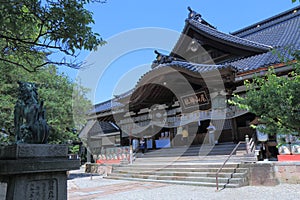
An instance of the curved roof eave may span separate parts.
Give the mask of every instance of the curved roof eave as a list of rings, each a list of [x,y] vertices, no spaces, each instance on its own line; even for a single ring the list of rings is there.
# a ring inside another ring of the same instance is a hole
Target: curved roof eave
[[[230,34],[224,33],[213,28],[203,24],[200,22],[196,21],[193,19],[187,19],[187,25],[194,27],[197,32],[202,35],[217,42],[237,48],[259,53],[264,53],[273,49],[273,47],[268,45],[263,44],[238,37]]]
[[[145,78],[145,77],[149,76],[152,74],[162,70],[170,67],[174,67],[191,72],[192,73],[197,74],[206,73],[215,70],[220,70],[228,68],[230,68],[235,71],[237,71],[237,68],[229,64],[220,65],[216,65],[200,64],[183,61],[179,61],[175,60],[175,61],[160,64],[151,70],[147,72],[143,75],[141,77],[138,81],[135,87],[136,89]],[[159,76],[161,73],[158,73]]]

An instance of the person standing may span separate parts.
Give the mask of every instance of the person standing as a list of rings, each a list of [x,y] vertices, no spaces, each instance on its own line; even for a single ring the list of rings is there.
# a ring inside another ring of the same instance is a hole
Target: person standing
[[[146,143],[143,137],[140,141],[140,147],[139,147],[141,150],[143,155],[145,152],[146,147]]]
[[[188,142],[188,138],[189,134],[186,128],[183,128],[182,133],[182,139],[185,146],[187,146]]]
[[[210,122],[210,124],[207,128],[209,136],[209,143],[210,145],[214,145],[215,143],[215,133],[216,129],[212,122]]]

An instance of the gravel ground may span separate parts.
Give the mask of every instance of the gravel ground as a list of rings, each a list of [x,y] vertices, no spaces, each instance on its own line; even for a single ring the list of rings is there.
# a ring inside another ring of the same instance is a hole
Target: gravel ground
[[[149,182],[138,182],[118,180],[103,179],[101,176],[92,176],[79,173],[71,175],[68,181],[69,200],[75,199],[112,200],[161,200],[159,199],[168,200],[213,200],[227,199],[230,200],[240,200],[244,199],[255,200],[259,199],[264,200],[273,200],[279,198],[283,200],[300,199],[300,184],[281,184],[273,187],[257,186],[249,186],[231,189],[232,188],[227,188],[220,191],[215,191],[215,188],[211,187],[205,187],[181,185],[165,184]],[[125,190],[117,187],[133,185],[133,184],[142,186]],[[109,188],[110,192],[103,190],[103,186]],[[87,193],[95,195],[93,196],[88,196]],[[89,188],[92,189],[88,192],[87,192]],[[85,193],[81,192],[85,190]],[[100,194],[98,196],[94,194]],[[71,196],[77,196],[75,197],[70,197]],[[82,195],[82,197],[78,196]]]
[[[274,187],[255,187],[251,186],[234,189],[227,189],[217,192],[216,192],[214,188],[202,187],[190,186],[170,185],[170,186],[148,190],[143,190],[131,192],[126,192],[119,194],[111,195],[105,196],[107,197],[95,198],[96,199],[115,200],[119,199],[126,200],[151,200],[157,200],[161,199],[168,200],[217,200],[225,199],[232,200],[241,200],[245,199],[250,200],[255,200],[259,199],[264,200],[273,200],[279,198],[282,200],[300,199],[300,185],[281,185]]]

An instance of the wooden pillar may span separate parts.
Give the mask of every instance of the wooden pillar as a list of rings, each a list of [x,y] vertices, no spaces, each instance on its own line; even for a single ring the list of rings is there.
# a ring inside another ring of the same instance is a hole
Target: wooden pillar
[[[86,154],[87,158],[87,163],[91,163],[91,154],[89,150],[87,150],[87,156]]]
[[[232,139],[234,143],[238,143],[239,139],[238,134],[239,136],[238,131],[238,130],[236,118],[232,118],[231,120],[232,124]]]
[[[173,141],[174,129],[175,128],[169,128],[169,135],[170,143],[171,147],[174,147]]]

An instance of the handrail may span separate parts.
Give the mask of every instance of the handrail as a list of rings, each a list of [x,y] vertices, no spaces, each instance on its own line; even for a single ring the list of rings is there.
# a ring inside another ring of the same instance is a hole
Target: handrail
[[[255,149],[255,143],[252,137],[249,142],[249,149],[251,151],[247,153],[253,153]]]
[[[231,157],[235,151],[236,151],[240,144],[245,143],[247,142],[243,141],[240,141],[232,151],[225,161],[224,162],[222,166],[220,167],[216,173],[216,190],[218,191],[219,189],[218,176],[221,171],[225,165]]]

